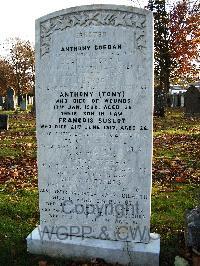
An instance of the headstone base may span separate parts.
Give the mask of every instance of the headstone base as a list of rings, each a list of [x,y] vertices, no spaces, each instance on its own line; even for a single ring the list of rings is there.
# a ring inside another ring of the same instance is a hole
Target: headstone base
[[[82,239],[82,237],[70,236],[69,235],[67,239],[61,240],[61,236],[58,238],[55,233],[51,235],[47,233],[40,232],[38,227],[27,237],[27,248],[29,253],[36,254],[47,255],[52,257],[56,257],[67,258],[78,260],[84,259],[87,260],[91,260],[91,258],[99,258],[104,260],[109,263],[118,263],[124,265],[130,265],[139,266],[143,265],[148,266],[159,266],[160,241],[160,236],[157,234],[151,234],[151,240],[148,244],[118,241],[105,240],[86,238]]]

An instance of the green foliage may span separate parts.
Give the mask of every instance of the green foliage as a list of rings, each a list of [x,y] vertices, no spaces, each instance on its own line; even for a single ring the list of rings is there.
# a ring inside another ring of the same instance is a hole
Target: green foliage
[[[10,127],[8,132],[4,132],[1,134],[0,141],[0,147],[1,145],[0,153],[0,157],[14,157],[30,156],[34,158],[36,158],[36,149],[35,128],[35,122],[34,117],[31,117],[28,113],[20,112],[17,114],[13,111],[4,111],[4,113],[6,113],[10,115],[10,117],[9,121]],[[20,116],[20,120],[15,118],[19,117],[17,116]],[[27,120],[27,117],[29,117],[29,120]]]
[[[0,213],[1,217],[0,222],[0,248],[1,252],[0,255],[0,261],[1,265],[28,265],[29,258],[27,256],[26,252],[25,239],[30,232],[31,232],[38,222],[39,215],[38,208],[38,193],[34,190],[30,191],[26,190],[22,190],[15,192],[10,193],[5,190],[4,186],[0,186]]]
[[[184,238],[185,212],[187,209],[191,209],[200,204],[200,186],[189,185],[179,184],[170,188],[163,186],[158,186],[154,185],[152,196],[152,200],[151,204],[152,208],[151,223],[151,231],[159,233],[161,236],[161,244],[160,265],[173,265],[175,256],[185,256],[184,251]]]

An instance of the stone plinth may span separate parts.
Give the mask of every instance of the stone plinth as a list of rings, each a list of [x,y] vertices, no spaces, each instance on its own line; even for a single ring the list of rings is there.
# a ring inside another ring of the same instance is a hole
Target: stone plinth
[[[59,238],[54,234],[50,235],[46,233],[41,233],[37,227],[27,238],[27,243],[28,251],[34,254],[39,254],[48,255],[52,257],[69,258],[76,260],[89,260],[89,261],[93,258],[99,258],[104,260],[109,263],[118,263],[123,265],[146,266],[158,266],[159,264],[160,242],[160,238],[158,234],[151,234],[151,239],[148,244],[131,242],[117,241],[94,239],[87,238],[83,239],[80,237],[71,236],[67,237],[61,236]]]

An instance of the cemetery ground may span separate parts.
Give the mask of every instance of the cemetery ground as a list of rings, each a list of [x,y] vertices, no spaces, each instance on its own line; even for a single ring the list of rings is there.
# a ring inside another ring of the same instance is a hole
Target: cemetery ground
[[[165,118],[154,118],[154,147],[153,170],[152,214],[151,219],[151,232],[158,232],[161,236],[161,265],[173,265],[175,256],[179,256],[184,257],[190,261],[191,257],[184,244],[184,218],[185,210],[192,208],[200,204],[200,156],[199,152],[200,138],[200,118],[185,118],[182,109],[168,109]],[[0,265],[23,265],[77,265],[79,264],[71,261],[51,259],[43,256],[30,255],[26,251],[26,237],[39,224],[39,214],[37,184],[36,149],[35,124],[35,119],[29,112],[6,112],[1,111],[1,113],[10,113],[10,126],[9,131],[0,131]],[[108,265],[96,259],[88,262],[79,262],[80,265]]]

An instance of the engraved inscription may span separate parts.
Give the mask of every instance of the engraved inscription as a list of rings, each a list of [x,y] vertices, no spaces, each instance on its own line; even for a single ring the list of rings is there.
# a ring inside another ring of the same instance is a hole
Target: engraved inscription
[[[145,16],[135,13],[126,12],[110,10],[101,10],[101,12],[97,11],[88,11],[71,13],[53,18],[46,21],[42,22],[40,27],[41,29],[41,57],[50,51],[50,47],[51,35],[56,31],[63,31],[73,27],[79,26],[83,27],[96,26],[101,26],[126,27],[131,27],[135,29],[137,49],[142,50],[146,48],[146,42],[144,30],[145,26],[145,20],[146,22]],[[87,33],[87,36],[95,35],[100,36],[105,34],[105,32],[101,33],[96,32],[90,33]],[[86,33],[81,33],[77,34],[77,38],[78,37],[86,36]]]
[[[102,226],[106,234],[106,239],[141,242],[147,241],[150,224],[151,163],[152,153],[152,73],[150,41],[147,37],[146,20],[145,12],[140,12],[136,9],[111,10],[107,10],[103,8],[95,10],[88,10],[75,9],[73,12],[49,17],[38,22],[38,33],[40,32],[40,44],[37,48],[38,58],[36,69],[37,130],[40,203],[40,225],[42,231],[47,227],[50,232],[54,232],[59,228],[90,226],[91,232],[85,237],[102,238]],[[132,234],[138,226],[142,229],[147,229],[145,237],[141,240],[139,234],[133,239]],[[76,235],[83,236],[84,232],[78,231]]]

